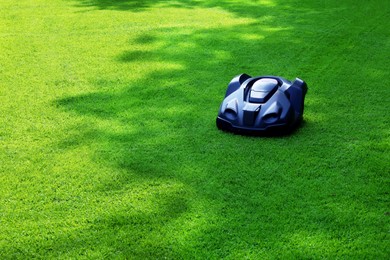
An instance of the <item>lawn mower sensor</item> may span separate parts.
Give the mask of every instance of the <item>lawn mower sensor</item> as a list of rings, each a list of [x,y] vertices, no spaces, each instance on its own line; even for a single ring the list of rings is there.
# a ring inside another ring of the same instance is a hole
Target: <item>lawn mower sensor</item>
[[[232,79],[228,86],[224,99],[220,107],[216,121],[217,127],[222,130],[245,135],[275,135],[291,133],[300,123],[303,117],[304,104],[304,100],[307,90],[307,84],[302,80],[298,78],[291,82],[281,77],[273,76],[264,76],[252,77],[246,74],[241,74]]]

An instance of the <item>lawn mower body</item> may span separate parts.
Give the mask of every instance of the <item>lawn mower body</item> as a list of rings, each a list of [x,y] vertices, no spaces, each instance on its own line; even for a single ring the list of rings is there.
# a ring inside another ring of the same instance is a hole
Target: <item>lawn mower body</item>
[[[266,76],[252,77],[246,74],[242,74],[235,77],[229,84],[223,101],[220,107],[216,122],[219,129],[240,134],[260,135],[265,134],[283,134],[288,133],[295,129],[302,120],[304,107],[304,100],[307,90],[307,84],[298,78],[291,82],[281,77],[271,76]]]

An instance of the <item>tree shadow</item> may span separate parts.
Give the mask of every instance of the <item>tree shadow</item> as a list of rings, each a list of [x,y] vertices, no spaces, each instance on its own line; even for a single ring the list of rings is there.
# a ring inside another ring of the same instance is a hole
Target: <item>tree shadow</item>
[[[243,4],[235,3],[231,1],[222,0],[218,1],[214,0],[206,1],[191,1],[181,0],[177,1],[167,0],[119,0],[115,1],[105,0],[73,0],[79,2],[78,6],[87,7],[91,7],[102,10],[134,11],[135,12],[144,10],[155,6],[164,7],[186,8],[203,7],[227,7],[230,9],[234,8],[237,11],[243,11],[248,12],[253,14],[253,10],[249,7],[256,6],[263,6],[262,2],[248,6],[248,3]],[[276,5],[275,1],[266,1],[265,6],[274,6]]]
[[[107,0],[81,0],[79,5],[85,7],[93,7],[98,9],[119,10],[125,11],[132,10],[140,10],[148,7],[154,4],[161,2],[167,2],[165,1],[154,1],[144,0],[146,1],[138,0],[119,0],[115,1]]]

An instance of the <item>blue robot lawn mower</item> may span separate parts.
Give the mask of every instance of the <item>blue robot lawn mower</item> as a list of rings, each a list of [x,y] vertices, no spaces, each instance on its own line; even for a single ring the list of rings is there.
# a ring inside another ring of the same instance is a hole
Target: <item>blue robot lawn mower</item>
[[[220,107],[216,121],[217,127],[222,130],[245,135],[281,135],[290,133],[297,128],[303,119],[304,103],[304,99],[307,92],[307,84],[302,80],[298,78],[291,82],[281,77],[273,76],[264,76],[252,77],[246,74],[242,74],[233,78],[229,84],[223,101]]]

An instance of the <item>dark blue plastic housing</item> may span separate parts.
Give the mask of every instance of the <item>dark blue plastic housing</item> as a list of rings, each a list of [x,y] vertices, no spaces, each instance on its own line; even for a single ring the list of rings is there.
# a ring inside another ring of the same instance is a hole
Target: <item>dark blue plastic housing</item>
[[[304,100],[307,90],[307,84],[298,78],[291,82],[281,77],[273,76],[266,76],[252,77],[246,74],[241,74],[232,79],[228,86],[224,99],[220,107],[216,122],[219,129],[239,134],[261,135],[266,134],[285,134],[289,133],[297,127],[302,120],[304,107]]]

